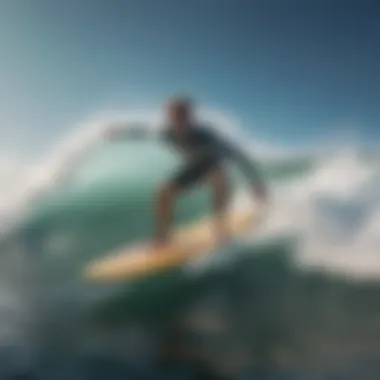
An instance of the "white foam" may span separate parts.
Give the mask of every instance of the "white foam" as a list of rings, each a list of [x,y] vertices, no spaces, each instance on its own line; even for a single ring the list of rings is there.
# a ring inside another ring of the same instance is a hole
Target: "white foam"
[[[274,202],[268,229],[280,224],[282,228],[291,231],[296,231],[300,238],[299,253],[298,258],[303,265],[311,265],[344,272],[348,275],[380,276],[380,241],[379,237],[380,229],[380,196],[374,196],[378,191],[378,183],[374,180],[379,174],[379,168],[370,166],[352,152],[345,152],[340,155],[321,161],[316,170],[304,177],[288,183],[276,189],[274,195]]]

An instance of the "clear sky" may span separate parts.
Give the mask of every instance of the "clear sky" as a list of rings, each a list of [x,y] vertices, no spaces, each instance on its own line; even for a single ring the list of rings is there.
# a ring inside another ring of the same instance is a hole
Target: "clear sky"
[[[108,108],[155,107],[170,93],[180,91],[188,92],[206,105],[221,107],[238,118],[260,138],[284,144],[306,144],[333,134],[336,130],[352,128],[360,140],[380,141],[380,6],[377,0],[103,0],[0,0],[0,137],[2,144],[29,152],[38,152],[63,134],[78,120],[100,109]]]

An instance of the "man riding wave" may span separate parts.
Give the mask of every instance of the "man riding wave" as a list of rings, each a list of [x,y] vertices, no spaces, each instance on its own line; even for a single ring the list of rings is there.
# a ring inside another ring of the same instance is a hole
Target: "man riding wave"
[[[157,193],[156,208],[156,230],[154,243],[158,245],[163,244],[167,241],[172,222],[173,207],[176,199],[187,190],[202,183],[210,183],[213,191],[213,207],[216,218],[216,231],[218,239],[223,240],[229,237],[224,221],[229,199],[229,185],[225,165],[226,161],[233,160],[239,167],[253,187],[253,194],[262,201],[266,201],[267,191],[256,164],[237,147],[210,128],[195,120],[193,103],[187,97],[173,97],[166,103],[166,126],[159,131],[156,137],[172,145],[182,153],[185,159],[185,164],[167,180],[163,183]],[[151,131],[142,129],[132,129],[115,126],[107,130],[106,137],[110,140],[137,138],[148,138],[152,135]]]

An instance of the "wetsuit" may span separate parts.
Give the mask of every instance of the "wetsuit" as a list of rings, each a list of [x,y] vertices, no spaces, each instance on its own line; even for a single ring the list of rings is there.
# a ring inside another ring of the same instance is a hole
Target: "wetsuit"
[[[224,139],[207,126],[199,125],[194,125],[183,134],[177,134],[172,128],[167,127],[160,131],[157,137],[163,140],[177,149],[185,156],[185,164],[173,176],[169,181],[180,189],[185,189],[190,187],[206,178],[214,170],[222,166],[227,158],[236,162],[251,183],[260,181],[260,177],[257,168],[247,156],[238,148],[232,143]],[[127,135],[138,137],[144,137],[147,131],[137,128],[126,130]]]
[[[182,189],[187,188],[206,178],[214,170],[222,166],[226,159],[234,159],[246,175],[251,180],[258,180],[258,175],[257,170],[247,157],[238,149],[229,142],[228,143],[209,128],[197,125],[190,128],[185,135],[177,135],[169,128],[163,131],[163,139],[182,152],[186,158],[186,162],[182,168],[171,178],[171,182],[177,187]]]

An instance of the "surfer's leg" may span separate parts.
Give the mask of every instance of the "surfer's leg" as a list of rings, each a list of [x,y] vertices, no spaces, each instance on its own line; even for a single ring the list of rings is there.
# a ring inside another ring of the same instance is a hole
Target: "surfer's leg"
[[[172,217],[174,204],[179,195],[181,195],[184,191],[188,190],[209,174],[215,168],[215,160],[207,159],[197,160],[199,161],[190,162],[183,167],[167,182],[162,186],[158,194],[156,209],[156,227],[157,231],[156,236],[157,240],[162,242],[166,240],[167,236],[172,224]]]
[[[216,232],[219,239],[223,240],[228,238],[228,230],[226,224],[226,214],[229,202],[230,196],[230,190],[229,185],[228,176],[225,170],[221,165],[215,169],[211,172],[209,179],[212,187],[213,207],[215,216],[216,224]]]
[[[161,242],[165,242],[172,223],[172,219],[174,204],[176,199],[178,195],[178,190],[175,184],[170,181],[162,186],[158,193],[156,205],[156,241]]]

